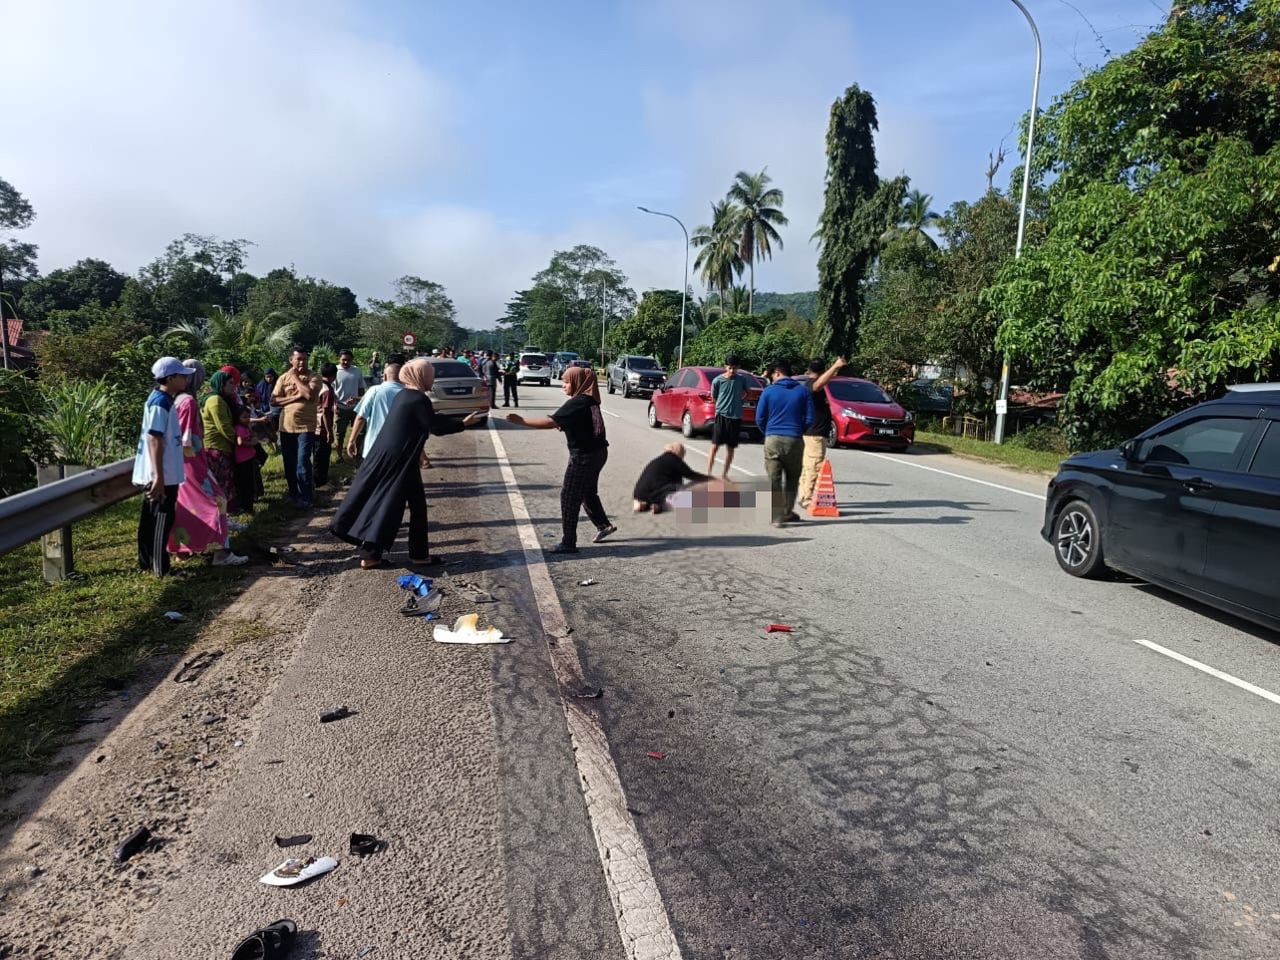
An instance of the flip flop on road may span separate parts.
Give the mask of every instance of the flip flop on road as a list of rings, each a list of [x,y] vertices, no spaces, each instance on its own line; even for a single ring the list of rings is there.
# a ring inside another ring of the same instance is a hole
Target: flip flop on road
[[[232,955],[232,960],[275,960],[286,957],[292,949],[297,933],[297,925],[292,920],[284,919],[275,922],[254,932],[241,942]]]
[[[260,878],[260,883],[279,887],[294,886],[334,870],[340,864],[335,858],[329,857],[316,858],[309,857],[304,859],[290,859]]]

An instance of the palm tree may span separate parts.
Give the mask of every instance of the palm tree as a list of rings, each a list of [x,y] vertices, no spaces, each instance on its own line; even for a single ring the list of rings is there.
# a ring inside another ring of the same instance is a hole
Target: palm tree
[[[748,313],[753,312],[754,276],[754,265],[758,256],[771,257],[774,242],[780,250],[783,246],[782,238],[775,227],[788,225],[788,220],[781,209],[784,200],[782,190],[768,186],[772,181],[766,170],[753,175],[743,171],[738,172],[726,198],[741,207],[739,223],[739,254],[750,270],[750,280],[748,288]]]
[[[887,232],[886,236],[897,236],[909,239],[917,245],[937,246],[936,241],[927,233],[926,228],[935,225],[941,220],[941,216],[930,208],[933,201],[932,196],[914,188],[907,193],[902,202],[897,223]]]
[[[729,291],[729,309],[732,314],[740,314],[744,305],[748,306],[748,314],[750,310],[751,295],[748,289],[734,284]]]
[[[725,292],[736,276],[740,276],[745,266],[739,254],[739,236],[741,209],[727,199],[712,203],[712,222],[710,226],[702,225],[697,227],[690,241],[699,251],[695,263],[695,269],[699,270],[708,290],[718,290],[722,315],[725,303]]]
[[[201,355],[210,349],[242,353],[246,348],[259,347],[278,352],[289,345],[298,325],[295,319],[283,310],[272,311],[259,321],[247,313],[229,314],[216,307],[214,315],[194,321],[183,321],[164,330],[162,337],[177,336],[185,339],[193,355]]]

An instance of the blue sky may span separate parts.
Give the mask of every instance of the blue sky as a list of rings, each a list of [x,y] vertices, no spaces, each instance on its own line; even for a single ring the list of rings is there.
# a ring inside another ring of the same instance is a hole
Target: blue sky
[[[95,255],[134,271],[184,231],[254,239],[251,269],[264,271],[282,263],[352,287],[362,296],[384,296],[395,276],[411,272],[446,284],[468,326],[487,326],[555,249],[591,242],[611,253],[638,289],[679,285],[683,261],[676,225],[635,212],[637,203],[677,214],[693,229],[738,170],[767,168],[786,195],[785,249],[756,269],[759,290],[808,290],[816,284],[816,253],[809,239],[821,202],[826,117],[832,101],[853,81],[876,95],[881,127],[878,148],[882,175],[907,174],[942,207],[981,193],[988,153],[1004,140],[1009,155],[997,181],[1005,186],[1018,162],[1016,123],[1029,105],[1033,50],[1027,24],[1010,0],[922,0],[821,2],[487,2],[453,3],[235,2],[199,7],[146,0],[9,4],[6,75],[25,78],[11,135],[0,140],[0,173],[31,198],[39,217],[30,237],[41,244],[43,270]],[[1087,67],[1130,48],[1160,20],[1168,4],[1148,0],[1026,0],[1044,36],[1043,108]]]

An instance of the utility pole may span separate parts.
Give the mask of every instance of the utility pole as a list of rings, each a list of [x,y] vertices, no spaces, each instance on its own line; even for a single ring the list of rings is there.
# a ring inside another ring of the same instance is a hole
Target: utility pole
[[[1015,259],[1020,258],[1024,237],[1030,178],[1036,116],[1038,111],[1038,91],[1040,79],[1042,55],[1041,40],[1035,21],[1021,0],[1011,0],[1023,14],[1029,24],[1035,44],[1035,66],[1032,93],[1032,103],[1029,121],[1023,183],[1015,248]],[[1010,380],[1010,364],[1007,354],[1003,361],[1000,387],[996,410],[995,444],[1003,444]]]

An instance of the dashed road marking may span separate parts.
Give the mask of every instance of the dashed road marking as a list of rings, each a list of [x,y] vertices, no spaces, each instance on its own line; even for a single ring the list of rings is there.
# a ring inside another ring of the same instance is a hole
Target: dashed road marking
[[[598,713],[570,696],[563,696],[562,703],[589,818],[623,946],[628,960],[680,960],[681,954],[645,850],[628,807],[625,795]],[[495,424],[490,424],[489,430],[513,514],[544,633],[557,641],[547,645],[550,662],[563,690],[583,684],[580,660],[534,527]]]

